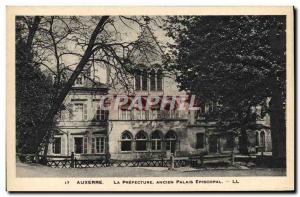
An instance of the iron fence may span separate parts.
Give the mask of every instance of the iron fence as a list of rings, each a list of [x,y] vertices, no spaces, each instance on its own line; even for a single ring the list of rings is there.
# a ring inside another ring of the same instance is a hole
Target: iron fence
[[[188,166],[197,168],[204,167],[204,163],[214,160],[229,161],[232,166],[234,162],[234,158],[233,154],[229,155],[207,155],[195,156],[187,158],[174,158],[173,156],[169,159],[165,158],[155,159],[149,159],[127,160],[100,159],[99,160],[83,159],[77,159],[73,154],[70,156],[47,156],[47,161],[41,164],[45,164],[50,167],[55,168],[89,168],[112,167],[164,167],[173,168],[186,167]],[[24,162],[32,161],[29,162],[39,161],[35,158],[40,158],[43,156],[37,155],[18,155],[24,158]]]
[[[74,161],[65,159],[63,160],[48,160],[47,162],[47,166],[54,168],[89,168],[110,167],[171,167],[173,161],[164,159],[158,160],[150,160],[152,159],[146,160],[79,160],[75,158]],[[188,159],[177,159],[179,160],[174,160],[174,168],[183,167],[190,165],[190,160]]]

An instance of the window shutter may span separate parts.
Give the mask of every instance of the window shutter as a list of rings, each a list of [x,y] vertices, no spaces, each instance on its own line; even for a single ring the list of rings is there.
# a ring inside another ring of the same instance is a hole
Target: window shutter
[[[83,143],[83,153],[85,153],[86,155],[87,151],[87,137],[84,137],[83,140],[84,140]]]
[[[70,154],[73,152],[75,152],[74,146],[75,147],[74,141],[74,137],[71,136],[69,140],[70,140],[69,143]]]
[[[87,120],[87,104],[83,104],[83,120]]]
[[[156,83],[157,87],[157,91],[162,91],[163,89],[162,85],[163,87],[163,77],[162,72],[163,71],[159,70],[157,72],[157,83],[156,81],[157,85]]]
[[[65,136],[63,136],[61,137],[60,146],[60,154],[62,155],[66,155],[66,140]]]

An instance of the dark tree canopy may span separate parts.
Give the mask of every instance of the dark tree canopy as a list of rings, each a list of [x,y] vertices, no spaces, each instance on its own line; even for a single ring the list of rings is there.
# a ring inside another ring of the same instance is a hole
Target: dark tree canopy
[[[24,60],[28,54],[23,52],[27,50],[26,44],[21,40],[17,42],[16,51],[16,130],[17,152],[25,154],[34,154],[38,149],[39,144],[45,134],[44,132],[38,131],[34,129],[37,125],[42,124],[47,113],[47,112],[51,107],[54,91],[51,80],[47,78],[40,70],[39,66],[31,63]],[[55,126],[55,122],[50,126]]]
[[[271,114],[271,122],[272,138],[279,133],[285,137],[284,117],[285,101],[285,75],[286,71],[285,48],[285,16],[177,16],[168,18],[166,27],[168,36],[172,37],[175,43],[170,45],[172,50],[168,55],[168,67],[170,71],[175,72],[181,89],[188,91],[194,94],[203,102],[213,101],[218,104],[215,111],[212,115],[219,123],[223,127],[245,129],[258,129],[254,124],[256,118],[252,108],[260,105]],[[280,122],[278,127],[274,128],[275,122]],[[271,140],[277,142],[279,138]]]

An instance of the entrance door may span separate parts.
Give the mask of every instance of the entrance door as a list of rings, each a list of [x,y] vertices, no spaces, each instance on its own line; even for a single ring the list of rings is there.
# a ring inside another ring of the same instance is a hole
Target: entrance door
[[[218,151],[218,140],[217,136],[211,136],[213,135],[209,136],[209,152],[212,153],[217,153]]]

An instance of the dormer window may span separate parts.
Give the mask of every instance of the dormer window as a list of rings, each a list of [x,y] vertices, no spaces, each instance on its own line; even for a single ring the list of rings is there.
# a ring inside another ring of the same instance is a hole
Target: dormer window
[[[75,81],[75,85],[83,85],[83,76],[80,74]]]
[[[86,77],[90,77],[91,75],[91,66],[89,67],[88,68],[84,70],[84,74]]]
[[[162,72],[163,71],[159,70],[157,72],[157,91],[162,91],[163,90],[162,86],[163,80],[162,82],[163,76]]]
[[[142,89],[143,91],[147,91],[148,89],[148,83],[147,72],[145,71],[143,71],[142,76]]]
[[[137,91],[141,90],[141,76],[139,70],[135,75],[135,90]]]
[[[146,70],[141,71],[137,71],[135,75],[135,90],[138,91],[146,91],[150,90],[151,91],[162,91],[163,89],[163,75],[161,70],[159,70],[155,71],[154,69],[149,72],[148,74]],[[149,80],[149,84],[148,86],[148,82]]]
[[[150,73],[150,89],[151,91],[155,91],[156,89],[156,75],[155,70],[152,70]]]

